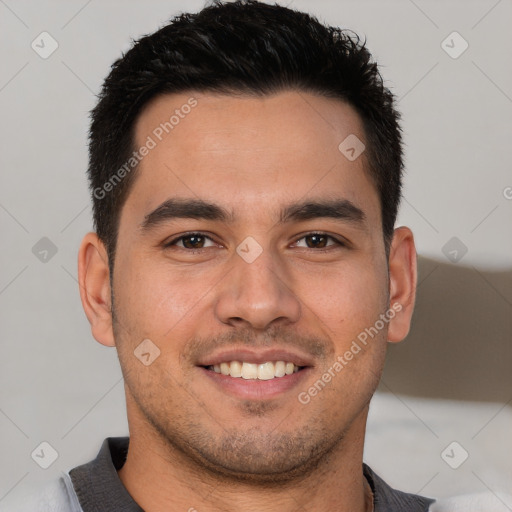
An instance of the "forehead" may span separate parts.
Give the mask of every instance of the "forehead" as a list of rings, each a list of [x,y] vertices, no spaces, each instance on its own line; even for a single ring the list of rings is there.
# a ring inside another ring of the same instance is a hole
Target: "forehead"
[[[368,217],[379,216],[378,197],[374,186],[365,170],[366,161],[364,153],[352,162],[338,148],[349,136],[364,143],[365,137],[360,118],[353,108],[341,101],[296,91],[281,92],[270,96],[259,97],[191,92],[163,95],[150,102],[140,115],[135,126],[135,149],[140,151],[143,146],[151,147],[138,164],[135,180],[127,201],[133,208],[145,213],[172,196],[207,199],[222,204],[232,211],[250,211],[253,217],[260,213],[273,211],[278,204],[311,196],[342,197],[364,206]]]

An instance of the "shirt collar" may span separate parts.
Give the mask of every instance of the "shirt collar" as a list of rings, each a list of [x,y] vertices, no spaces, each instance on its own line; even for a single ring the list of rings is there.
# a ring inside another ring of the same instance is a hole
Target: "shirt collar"
[[[126,512],[144,512],[142,508],[135,502],[122,483],[117,472],[123,465],[126,459],[130,437],[111,437],[104,440],[96,459],[86,464],[77,467],[69,471],[70,477],[83,512],[109,512],[116,510]]]
[[[399,491],[392,488],[374,472],[370,467],[363,463],[363,473],[373,491],[374,499],[374,512],[427,512],[431,503],[436,500],[428,498]]]

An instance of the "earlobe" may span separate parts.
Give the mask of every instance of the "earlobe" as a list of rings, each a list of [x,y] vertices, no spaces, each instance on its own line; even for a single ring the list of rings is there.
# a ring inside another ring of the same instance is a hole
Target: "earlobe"
[[[83,237],[78,256],[78,276],[81,301],[86,315],[91,325],[91,331],[95,339],[100,343],[107,346],[115,346],[112,325],[110,278],[107,252],[103,243],[96,234],[91,232]]]
[[[395,230],[390,249],[389,262],[389,283],[390,307],[397,312],[389,324],[388,333],[388,341],[393,342],[401,342],[408,334],[415,302],[417,279],[417,258],[413,235],[411,230],[406,227],[400,227]]]

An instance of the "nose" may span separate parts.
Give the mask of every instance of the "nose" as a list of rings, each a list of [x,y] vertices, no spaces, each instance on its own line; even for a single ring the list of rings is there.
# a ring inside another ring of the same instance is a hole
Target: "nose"
[[[221,282],[218,288],[218,294],[215,306],[216,317],[222,322],[237,327],[250,327],[255,330],[265,331],[274,323],[291,324],[297,322],[301,315],[301,306],[300,301],[293,291],[293,285],[283,263],[278,261],[278,257],[272,254],[271,249],[266,249],[252,262],[245,261],[238,253],[233,254],[232,268]]]

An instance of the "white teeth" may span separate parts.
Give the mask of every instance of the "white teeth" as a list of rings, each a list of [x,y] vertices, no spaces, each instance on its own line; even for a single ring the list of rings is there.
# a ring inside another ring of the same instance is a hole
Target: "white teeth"
[[[274,378],[274,364],[271,362],[268,362],[258,365],[258,379],[263,380],[269,380]]]
[[[285,362],[281,361],[277,361],[275,364],[275,377],[283,377],[286,373],[285,369],[286,367]]]
[[[299,367],[291,362],[278,361],[274,362],[269,361],[261,364],[257,364],[237,361],[225,362],[208,367],[217,373],[221,373],[222,375],[251,380],[257,379],[260,380],[270,380],[276,377],[279,378],[299,371]]]
[[[229,374],[233,377],[241,377],[242,375],[242,363],[237,361],[232,361],[230,364],[230,370]]]
[[[244,362],[242,365],[241,376],[245,379],[257,379],[258,377],[258,366],[257,364],[247,363]]]

